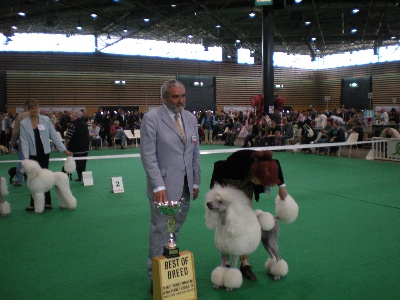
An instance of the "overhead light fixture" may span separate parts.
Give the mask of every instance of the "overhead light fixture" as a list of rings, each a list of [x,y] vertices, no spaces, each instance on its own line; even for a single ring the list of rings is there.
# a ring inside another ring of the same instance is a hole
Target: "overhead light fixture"
[[[75,28],[78,30],[82,30],[82,26],[79,25]]]
[[[356,28],[352,28],[351,31],[351,33],[356,33],[357,31],[357,29]]]
[[[352,10],[352,14],[356,14],[360,11],[358,7],[356,5]]]
[[[193,38],[193,36],[190,32],[188,36],[189,39]]]
[[[304,22],[305,26],[309,26],[311,23],[311,21],[306,21]]]
[[[295,4],[299,4],[303,1],[301,0],[295,0],[295,2],[294,0]]]
[[[396,39],[396,36],[391,36],[390,39],[392,40]]]
[[[241,42],[240,39],[237,39],[236,42],[236,44],[239,44]]]
[[[193,87],[203,87],[204,83],[200,81],[201,82],[196,81],[194,82],[193,83]]]
[[[21,11],[17,13],[19,14],[18,15],[22,17],[25,17],[26,16],[25,12]]]
[[[92,13],[91,16],[93,19],[97,18],[97,14],[96,13]]]
[[[125,33],[129,31],[128,30],[126,26],[125,26],[123,30]]]
[[[221,26],[222,25],[218,24],[216,26],[217,29],[221,28]]]
[[[348,85],[352,88],[354,88],[358,87],[358,84],[355,82],[351,83]]]
[[[14,25],[10,27],[15,30],[19,28],[18,27]]]
[[[316,40],[316,37],[312,37],[311,40],[313,42],[317,41]]]
[[[254,11],[252,9],[249,13],[249,17],[252,18],[254,18],[256,15]]]
[[[174,8],[176,7],[176,4],[171,4],[171,7]]]
[[[146,16],[143,20],[146,22],[149,22],[151,20],[147,17]]]

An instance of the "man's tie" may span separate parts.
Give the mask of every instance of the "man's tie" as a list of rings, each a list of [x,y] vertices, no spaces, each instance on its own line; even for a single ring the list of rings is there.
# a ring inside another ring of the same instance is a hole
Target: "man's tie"
[[[179,115],[177,114],[175,114],[175,124],[178,129],[179,132],[181,136],[183,141],[184,141],[184,134],[181,126],[179,122]]]

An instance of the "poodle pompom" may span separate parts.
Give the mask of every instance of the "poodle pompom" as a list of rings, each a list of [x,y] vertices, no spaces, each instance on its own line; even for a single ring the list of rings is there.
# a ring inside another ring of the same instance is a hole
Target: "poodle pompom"
[[[0,203],[0,212],[2,217],[6,217],[9,213],[10,215],[11,210],[10,205],[7,201],[2,202],[4,203]]]
[[[264,212],[260,211],[262,212],[258,214],[256,213],[257,216],[262,230],[265,231],[269,231],[274,228],[275,224],[275,219],[271,213],[267,212]]]
[[[75,172],[76,170],[76,163],[73,157],[72,156],[68,156],[64,164],[64,169],[66,173],[71,174]]]
[[[275,200],[275,209],[276,215],[279,219],[280,220],[285,223],[291,223],[295,221],[298,215],[299,208],[297,204],[293,198],[288,194],[284,200],[282,200],[278,194]]]
[[[269,273],[273,264],[276,264],[277,262],[276,258],[268,258],[268,259],[265,264],[265,270]]]
[[[226,269],[224,276],[224,285],[228,291],[234,289],[239,288],[242,286],[243,280],[242,274],[240,270],[239,269],[229,268],[230,269]]]
[[[1,189],[1,195],[6,196],[9,194],[8,189],[7,182],[5,178],[4,177],[0,177],[1,179],[0,185]]]
[[[214,288],[218,288],[224,286],[224,274],[227,269],[221,266],[215,268],[212,273],[211,276],[211,281],[213,285]]]
[[[288,265],[286,261],[282,259],[277,262],[273,264],[272,265],[270,271],[271,274],[274,275],[275,279],[279,279],[280,276],[286,276],[288,273]]]

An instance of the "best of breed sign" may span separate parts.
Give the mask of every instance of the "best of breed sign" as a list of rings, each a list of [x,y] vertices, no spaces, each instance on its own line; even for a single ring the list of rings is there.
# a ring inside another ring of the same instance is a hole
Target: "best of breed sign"
[[[169,258],[162,256],[154,257],[152,262],[153,264],[153,299],[158,300],[170,299],[179,300],[197,299],[197,293],[195,275],[193,253],[188,251],[182,251],[179,257]]]

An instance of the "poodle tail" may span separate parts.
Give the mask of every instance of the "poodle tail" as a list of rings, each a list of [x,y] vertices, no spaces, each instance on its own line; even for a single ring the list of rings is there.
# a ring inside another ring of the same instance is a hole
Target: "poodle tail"
[[[64,169],[66,173],[71,174],[75,172],[76,170],[76,163],[73,157],[72,156],[68,156],[64,164]]]

